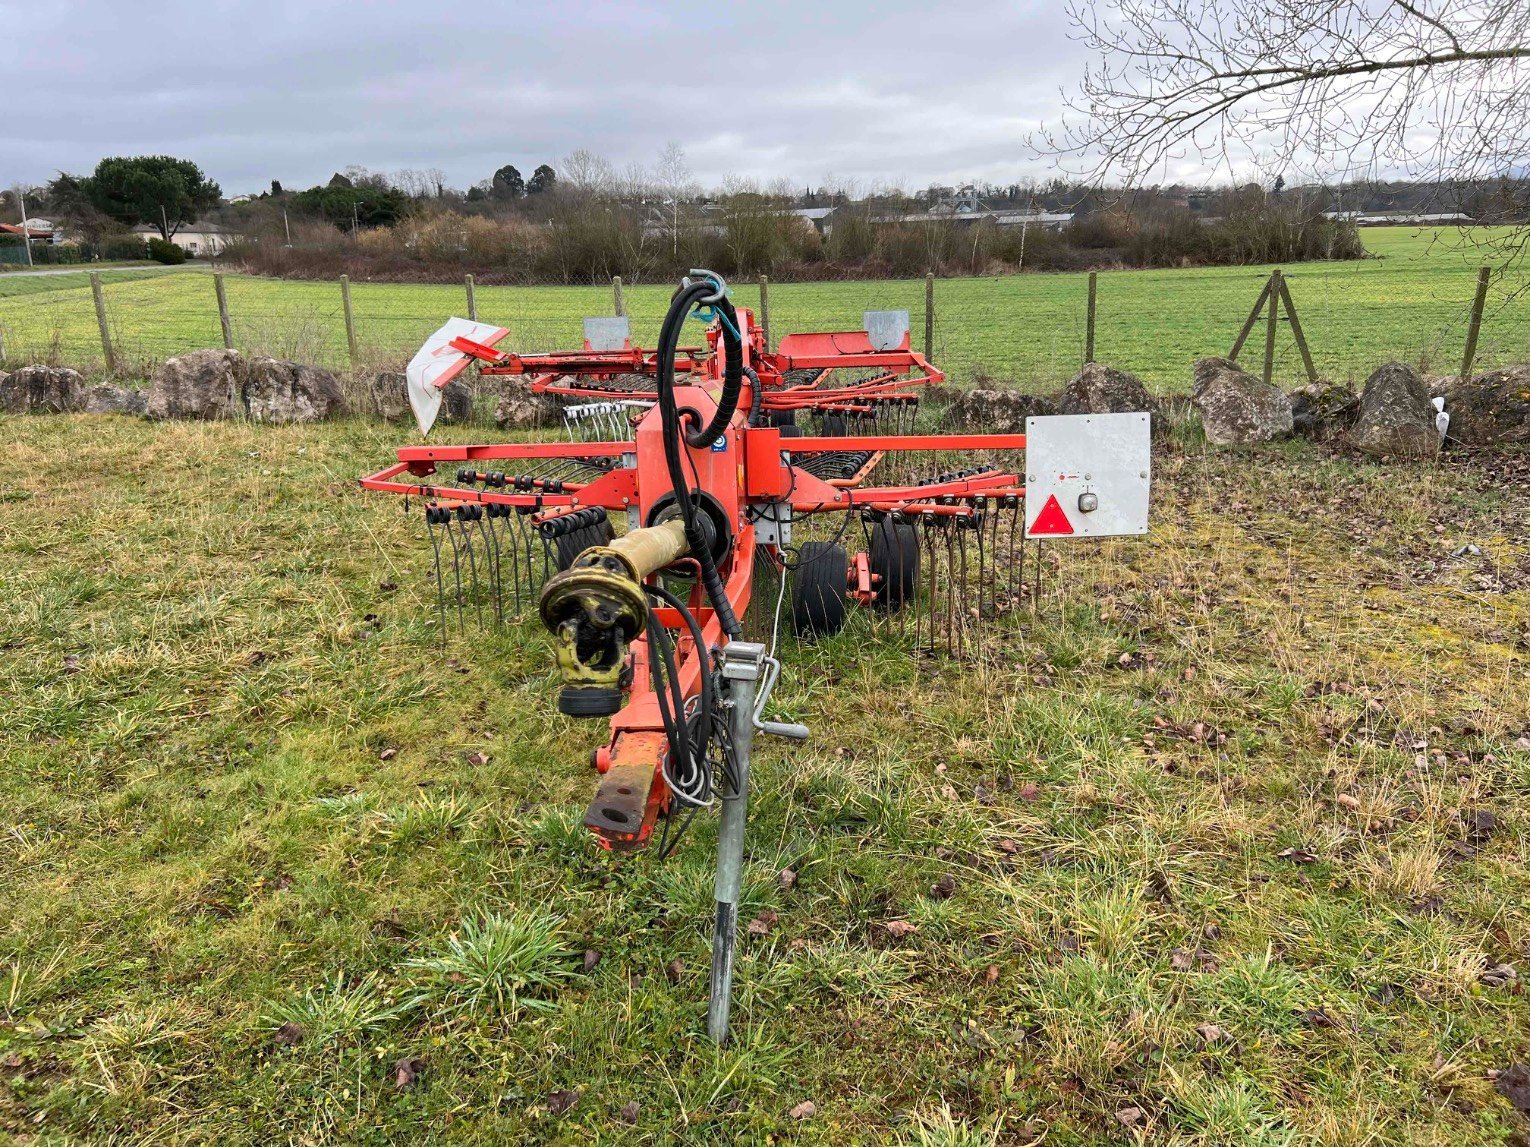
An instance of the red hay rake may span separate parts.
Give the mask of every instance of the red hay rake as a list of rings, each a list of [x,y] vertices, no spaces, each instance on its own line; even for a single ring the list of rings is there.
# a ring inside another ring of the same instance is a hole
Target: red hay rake
[[[756,730],[804,740],[807,728],[765,720],[764,711],[781,666],[771,653],[790,584],[791,624],[800,635],[834,634],[855,602],[912,625],[918,646],[961,652],[976,621],[1002,613],[1018,599],[1028,488],[1039,481],[1017,466],[1027,435],[885,433],[913,429],[921,388],[945,377],[910,347],[906,312],[868,312],[864,331],[786,336],[771,352],[748,310],[734,310],[720,276],[699,270],[675,294],[654,351],[632,347],[624,320],[588,320],[582,351],[524,356],[493,349],[506,330],[455,318],[435,334],[409,366],[409,394],[422,430],[429,431],[445,385],[471,362],[484,374],[529,376],[532,391],[588,401],[565,408],[568,441],[400,447],[395,464],[361,480],[365,488],[421,499],[433,547],[442,622],[499,619],[536,599],[540,618],[555,638],[563,714],[609,718],[609,738],[592,755],[601,780],[583,821],[604,846],[621,852],[641,848],[658,832],[660,856],[672,851],[698,809],[722,803],[709,1034],[725,1040],[751,744]],[[1053,495],[1045,509],[1078,536],[1139,531],[1089,528],[1101,484],[1091,473],[1063,468],[1050,479],[1082,489],[1071,519]],[[912,459],[957,456],[963,467],[916,480]],[[693,312],[707,323],[705,346],[680,347],[680,331]],[[776,580],[774,611],[750,609],[758,577]],[[867,548],[850,556],[842,544],[858,519]],[[743,641],[746,614],[758,628],[771,642]],[[821,432],[805,437],[795,420],[805,413]],[[1142,469],[1144,529],[1146,416],[1142,418]],[[455,481],[432,481],[444,468]]]

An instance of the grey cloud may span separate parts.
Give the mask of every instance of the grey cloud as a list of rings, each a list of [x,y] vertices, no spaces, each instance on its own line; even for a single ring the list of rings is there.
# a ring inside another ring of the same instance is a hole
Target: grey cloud
[[[668,140],[680,140],[699,179],[714,184],[728,174],[805,185],[831,175],[863,186],[1048,176],[1052,167],[1027,155],[1024,134],[1059,108],[1058,92],[1081,65],[1056,4],[975,0],[958,8],[884,0],[876,4],[793,1],[713,5],[597,2],[505,4],[443,0],[361,4],[69,0],[42,5],[0,4],[0,22],[36,33],[0,43],[0,73],[11,78],[0,128],[0,182],[45,180],[59,170],[86,171],[103,155],[154,151],[192,157],[230,192],[259,190],[273,178],[304,187],[353,162],[377,169],[440,167],[454,185],[467,186],[506,161],[528,168],[585,147],[617,163],[648,162]]]

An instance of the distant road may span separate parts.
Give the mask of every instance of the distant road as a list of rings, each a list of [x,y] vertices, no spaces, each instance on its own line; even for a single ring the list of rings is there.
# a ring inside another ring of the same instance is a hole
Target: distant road
[[[93,270],[108,271],[121,270],[144,271],[184,271],[207,270],[211,268],[201,266],[152,264],[106,265],[82,263],[46,269],[22,271],[11,271],[0,273],[0,278],[36,277],[87,273]]]

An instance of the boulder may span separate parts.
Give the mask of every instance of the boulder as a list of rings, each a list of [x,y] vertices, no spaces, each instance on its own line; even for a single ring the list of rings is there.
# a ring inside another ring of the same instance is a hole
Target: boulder
[[[1331,439],[1348,430],[1353,423],[1359,408],[1359,398],[1348,385],[1319,381],[1297,387],[1289,396],[1293,419],[1293,427],[1296,434],[1319,440]]]
[[[1377,457],[1391,456],[1421,458],[1433,457],[1439,451],[1440,437],[1435,425],[1435,414],[1428,391],[1418,372],[1406,364],[1393,362],[1381,365],[1368,379],[1361,393],[1358,414],[1349,435],[1349,442],[1359,450]]]
[[[385,422],[392,423],[410,419],[412,413],[408,400],[406,375],[401,372],[380,372],[369,379],[368,388],[374,412]]]
[[[241,361],[237,350],[209,350],[194,351],[168,359],[155,370],[145,409],[146,416],[153,419],[184,419],[217,420],[235,418],[241,411],[239,377]]]
[[[1150,411],[1154,409],[1153,401],[1140,379],[1129,373],[1098,363],[1089,363],[1065,386],[1057,399],[1055,414],[1094,414]]]
[[[86,394],[84,409],[88,414],[144,415],[148,398],[145,392],[108,383],[102,383],[90,389]]]
[[[249,359],[244,368],[241,396],[247,414],[252,421],[271,424],[306,423],[322,421],[344,410],[344,398],[339,383],[333,374],[323,368],[262,356]]]
[[[950,403],[944,415],[947,426],[955,428],[967,428],[995,433],[1023,433],[1027,417],[1055,414],[1057,410],[1054,401],[1047,397],[1027,394],[1013,390],[995,390],[980,389],[963,392]]]
[[[1278,388],[1242,371],[1233,361],[1209,356],[1196,362],[1192,403],[1199,412],[1207,440],[1217,446],[1263,442],[1291,435],[1293,427],[1292,401]]]
[[[21,367],[10,374],[0,374],[0,408],[9,413],[67,413],[83,409],[85,394],[84,379],[80,373],[69,368],[40,365]]]
[[[1446,440],[1474,447],[1483,447],[1530,443],[1530,366],[1520,365],[1484,373],[1465,381],[1454,378],[1443,380],[1431,389],[1432,395],[1443,395],[1450,418]]]
[[[497,427],[510,430],[535,429],[555,424],[561,420],[561,405],[555,397],[533,393],[527,384],[508,383],[501,392],[495,409],[494,420]]]
[[[458,377],[450,382],[442,391],[443,399],[440,416],[445,422],[466,422],[472,418],[474,403],[474,396],[471,389],[462,378]]]

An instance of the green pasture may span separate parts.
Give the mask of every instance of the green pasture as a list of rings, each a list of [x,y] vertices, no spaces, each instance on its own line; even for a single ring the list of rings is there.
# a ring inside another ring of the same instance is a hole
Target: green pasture
[[[1401,358],[1429,371],[1447,372],[1459,366],[1478,264],[1500,258],[1480,233],[1383,228],[1363,232],[1373,258],[1361,261],[1301,264],[1286,268],[1298,314],[1324,376],[1360,380],[1382,361]],[[1069,377],[1081,360],[1085,328],[1086,276],[1048,273],[942,280],[936,284],[935,360],[959,383],[984,374],[1028,386],[1049,386]],[[1227,350],[1268,274],[1268,267],[1111,271],[1100,274],[1097,359],[1135,371],[1161,391],[1183,390],[1194,358]],[[182,272],[104,272],[109,330],[129,374],[171,354],[222,343],[211,277],[200,267]],[[236,347],[344,367],[349,359],[339,284],[227,276],[227,288]],[[0,332],[8,364],[48,359],[100,371],[103,353],[86,274],[0,279]],[[463,285],[356,283],[351,286],[361,367],[399,366],[443,318],[467,311]],[[925,283],[915,280],[773,284],[770,290],[771,333],[857,328],[865,309],[908,308],[917,345],[923,344]],[[602,287],[478,287],[478,314],[510,327],[510,347],[526,350],[577,348],[583,315],[611,313],[612,291]],[[1522,264],[1495,277],[1478,352],[1483,366],[1530,359],[1530,304],[1514,296],[1528,281]],[[625,294],[637,341],[652,343],[671,288],[669,284],[628,284]],[[1276,368],[1280,381],[1294,383],[1302,365],[1288,330],[1280,331]],[[758,286],[740,282],[733,293],[738,304],[757,306]],[[1262,354],[1262,327],[1244,355],[1256,363]]]

